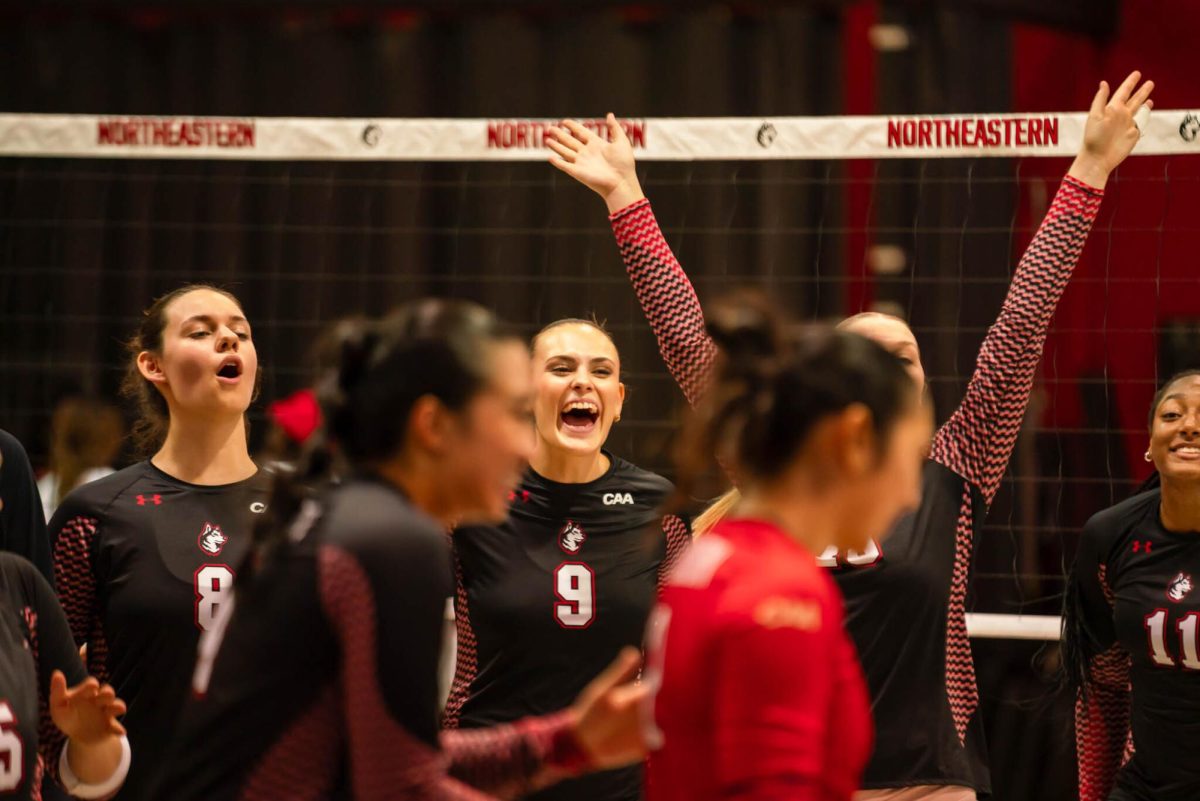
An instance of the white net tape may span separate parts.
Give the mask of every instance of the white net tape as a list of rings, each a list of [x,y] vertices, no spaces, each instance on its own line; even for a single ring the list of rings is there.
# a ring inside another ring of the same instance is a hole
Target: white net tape
[[[433,119],[145,117],[68,115],[0,114],[0,156],[254,160],[407,161],[535,161],[547,158],[544,140],[553,119]],[[1074,156],[1082,137],[1085,113],[1051,113],[1035,114],[733,118],[640,118],[621,121],[643,161],[852,159],[859,158],[935,158],[1041,156]],[[1134,155],[1200,154],[1200,112],[1162,109],[1146,120]],[[595,132],[605,131],[603,119],[587,119],[582,122]]]

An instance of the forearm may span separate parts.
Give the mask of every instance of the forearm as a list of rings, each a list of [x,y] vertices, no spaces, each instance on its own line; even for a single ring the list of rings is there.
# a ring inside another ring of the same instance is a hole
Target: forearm
[[[1077,262],[1098,212],[1103,192],[1068,175],[1061,185],[1041,226],[1022,257],[999,314],[981,346],[977,364],[962,404],[937,434],[930,457],[958,473],[977,486],[988,504],[994,496],[1017,438],[1051,320]]]
[[[715,345],[705,331],[704,314],[694,288],[663,235],[649,202],[642,198],[612,214],[610,220],[622,258],[639,302],[655,336],[663,359],[690,404],[695,405],[703,393],[716,353]]]
[[[587,759],[572,731],[572,719],[564,713],[554,715],[524,719],[515,723],[481,729],[444,731],[441,736],[442,749],[449,759],[449,773],[457,779],[492,794],[507,797],[530,791],[578,773],[586,767]]]

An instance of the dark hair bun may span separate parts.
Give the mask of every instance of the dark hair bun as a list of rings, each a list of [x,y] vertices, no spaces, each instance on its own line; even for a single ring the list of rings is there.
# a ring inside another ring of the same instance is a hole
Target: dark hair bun
[[[725,371],[728,376],[760,375],[770,371],[770,366],[781,354],[786,331],[786,326],[779,313],[763,293],[749,290],[736,293],[714,304],[706,317],[706,330],[723,355],[726,362]]]

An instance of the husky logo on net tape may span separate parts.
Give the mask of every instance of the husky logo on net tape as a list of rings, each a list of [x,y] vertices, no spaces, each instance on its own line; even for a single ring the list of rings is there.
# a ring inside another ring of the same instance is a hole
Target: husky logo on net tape
[[[1200,134],[1200,116],[1194,113],[1187,113],[1183,119],[1179,127],[1179,136],[1186,142],[1194,142]]]
[[[758,130],[756,136],[758,144],[765,149],[770,147],[777,137],[777,130],[770,122],[764,122]]]

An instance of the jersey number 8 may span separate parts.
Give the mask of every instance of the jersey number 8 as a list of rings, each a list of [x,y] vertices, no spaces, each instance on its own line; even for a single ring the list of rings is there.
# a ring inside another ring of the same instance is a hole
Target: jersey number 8
[[[233,570],[226,565],[210,565],[202,565],[196,572],[194,577],[195,599],[195,622],[200,631],[209,631],[215,623],[220,607],[229,600],[234,578]]]
[[[594,573],[588,565],[577,562],[564,562],[555,569],[554,573],[556,601],[554,605],[555,620],[564,628],[588,628],[595,619],[595,586]]]

